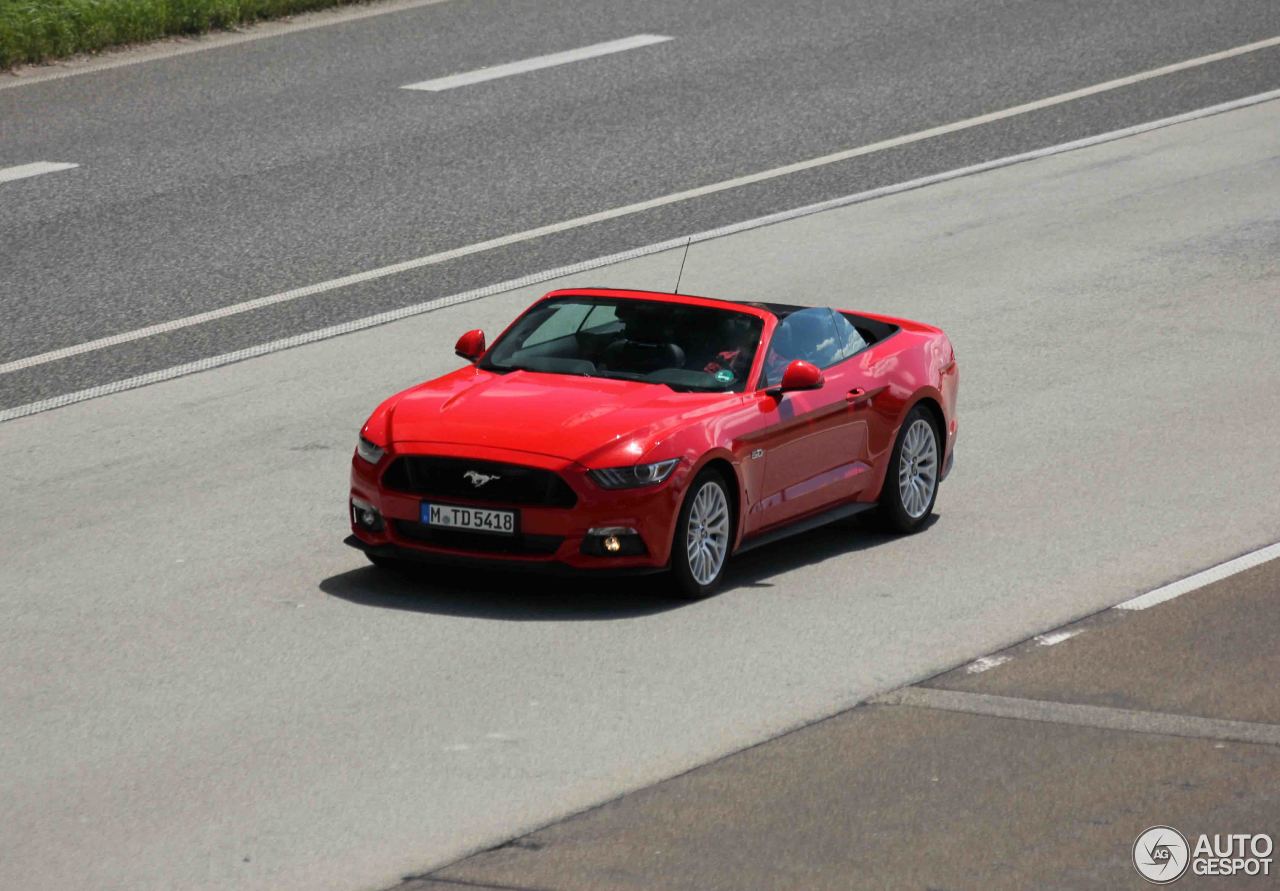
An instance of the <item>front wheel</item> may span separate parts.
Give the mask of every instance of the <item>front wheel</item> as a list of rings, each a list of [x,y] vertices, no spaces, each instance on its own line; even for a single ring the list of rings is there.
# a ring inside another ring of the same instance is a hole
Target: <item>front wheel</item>
[[[714,470],[703,470],[690,486],[680,510],[672,548],[672,571],[682,593],[690,599],[700,599],[711,595],[721,585],[732,539],[731,511],[727,486],[723,476]]]
[[[892,452],[880,501],[882,517],[890,529],[902,533],[911,533],[919,530],[932,512],[936,499],[939,480],[941,451],[938,432],[931,416],[924,408],[917,406],[908,415],[900,430]]]

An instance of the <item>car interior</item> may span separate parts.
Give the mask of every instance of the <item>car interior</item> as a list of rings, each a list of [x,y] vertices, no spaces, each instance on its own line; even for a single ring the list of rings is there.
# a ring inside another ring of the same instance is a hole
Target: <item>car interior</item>
[[[516,322],[494,345],[483,366],[498,371],[522,370],[643,381],[666,385],[675,390],[740,391],[744,388],[764,327],[758,316],[732,310],[654,301],[579,297],[567,297],[540,304]],[[776,382],[790,360],[803,359],[825,369],[893,333],[895,327],[828,308],[761,304],[781,318],[768,349],[763,386]]]

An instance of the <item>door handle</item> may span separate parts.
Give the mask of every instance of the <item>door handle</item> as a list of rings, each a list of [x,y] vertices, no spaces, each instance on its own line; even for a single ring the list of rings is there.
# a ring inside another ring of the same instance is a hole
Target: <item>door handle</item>
[[[852,406],[856,408],[870,405],[873,399],[887,389],[886,385],[868,390],[857,386],[846,393],[846,401]]]

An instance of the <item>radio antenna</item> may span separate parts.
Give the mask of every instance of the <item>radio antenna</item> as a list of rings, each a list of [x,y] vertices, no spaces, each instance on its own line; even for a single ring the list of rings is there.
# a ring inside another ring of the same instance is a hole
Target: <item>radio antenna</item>
[[[673,293],[679,294],[679,289],[680,283],[692,240],[692,235],[686,242],[685,250],[684,250],[675,288]]]

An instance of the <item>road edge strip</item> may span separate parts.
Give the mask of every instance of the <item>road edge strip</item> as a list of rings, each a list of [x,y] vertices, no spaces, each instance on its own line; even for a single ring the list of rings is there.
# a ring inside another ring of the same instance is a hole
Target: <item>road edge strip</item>
[[[168,59],[361,20],[445,3],[452,0],[379,0],[373,3],[327,8],[243,25],[232,31],[214,31],[195,36],[170,35],[149,43],[113,46],[95,54],[81,54],[36,65],[23,66],[16,72],[0,72],[0,91]]]

